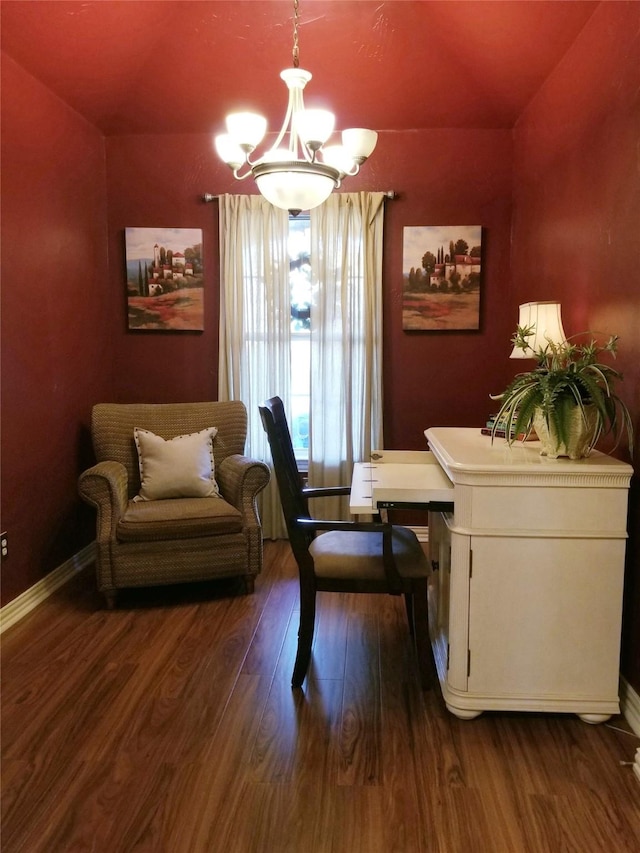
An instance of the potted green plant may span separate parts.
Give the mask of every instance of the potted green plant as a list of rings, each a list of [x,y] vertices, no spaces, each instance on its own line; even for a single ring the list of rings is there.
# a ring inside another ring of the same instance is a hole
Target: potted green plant
[[[492,438],[498,428],[503,429],[510,444],[519,436],[529,437],[534,429],[542,444],[542,454],[552,457],[567,456],[573,459],[587,456],[602,435],[613,434],[617,445],[623,434],[627,434],[630,455],[633,451],[633,424],[627,407],[614,391],[615,382],[622,379],[621,373],[599,359],[605,354],[616,357],[618,337],[613,335],[603,346],[592,337],[584,343],[575,343],[573,338],[559,344],[550,341],[534,353],[538,363],[533,370],[517,375],[502,394],[495,398],[501,400],[501,406],[494,423]],[[534,333],[534,327],[518,326],[512,341],[515,347],[524,351],[529,349],[528,340]]]

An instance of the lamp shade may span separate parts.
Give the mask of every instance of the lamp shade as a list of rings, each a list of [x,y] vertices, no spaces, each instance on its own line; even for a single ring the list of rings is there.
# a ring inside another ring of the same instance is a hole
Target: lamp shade
[[[530,302],[519,305],[519,312],[518,327],[533,327],[533,333],[527,338],[528,346],[525,350],[515,346],[509,358],[535,358],[540,349],[544,350],[550,342],[556,344],[562,344],[567,340],[562,324],[560,302]]]

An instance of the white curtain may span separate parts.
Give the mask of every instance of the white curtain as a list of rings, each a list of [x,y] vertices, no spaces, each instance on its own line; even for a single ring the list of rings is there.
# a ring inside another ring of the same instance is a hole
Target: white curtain
[[[314,288],[314,302],[311,314],[311,393],[309,471],[309,484],[316,486],[330,486],[350,484],[354,461],[368,459],[372,449],[383,447],[382,422],[382,268],[384,193],[334,193],[324,204],[310,211],[311,229],[311,263]],[[314,513],[333,518],[348,518],[348,499],[314,500]]]
[[[382,447],[382,250],[384,193],[334,194],[311,214],[311,258],[314,298],[311,314],[311,388],[309,485],[349,485],[354,461],[366,460],[373,448]],[[267,460],[271,459],[257,407],[270,396],[279,395],[290,413],[291,361],[291,328],[287,212],[273,207],[260,196],[222,195],[219,200],[221,283],[219,370],[219,400],[241,399],[247,407],[249,422],[246,454]],[[261,497],[260,513],[265,538],[284,538],[286,534],[274,477]],[[314,502],[314,512],[331,518],[348,517],[348,501],[341,498]]]
[[[259,459],[270,460],[270,454],[257,407],[270,397],[277,395],[288,401],[290,385],[290,332],[291,328],[288,245],[288,213],[269,204],[261,195],[225,195],[219,197],[219,221],[221,268],[218,396],[220,400],[242,399],[248,409],[248,429],[246,454]],[[263,535],[267,538],[285,538],[286,533],[274,476],[259,498]]]

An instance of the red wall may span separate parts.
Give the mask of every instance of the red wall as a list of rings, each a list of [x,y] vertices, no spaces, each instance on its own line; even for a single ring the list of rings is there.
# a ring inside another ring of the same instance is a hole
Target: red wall
[[[350,179],[345,189],[395,189],[400,198],[386,203],[384,280],[385,438],[386,446],[423,448],[425,427],[437,424],[480,424],[492,408],[489,393],[501,390],[510,333],[510,316],[502,309],[509,287],[509,245],[511,202],[511,132],[441,130],[381,133],[375,153],[356,179]],[[114,346],[117,397],[122,400],[214,399],[217,394],[218,299],[217,204],[202,204],[202,193],[255,192],[253,184],[238,185],[213,153],[210,136],[195,135],[119,137],[108,141],[108,174],[111,289],[118,294],[119,319]],[[480,332],[404,333],[401,318],[403,226],[430,225],[483,225],[486,246]],[[126,330],[126,308],[123,285],[124,255],[124,228],[128,226],[200,227],[204,233],[206,331],[190,335],[140,332],[133,335]]]
[[[218,306],[217,203],[204,204],[201,197],[205,192],[218,191],[220,182],[212,177],[215,156],[209,138],[201,135],[171,135],[155,136],[137,135],[107,139],[109,223],[110,285],[113,294],[117,319],[112,354],[115,371],[115,399],[120,402],[150,402],[195,401],[217,398],[218,325]],[[204,332],[128,332],[125,281],[125,242],[124,231],[125,227],[185,227],[202,229],[205,279],[204,306],[205,313]]]
[[[369,186],[398,191],[401,197],[387,204],[385,224],[384,287],[384,388],[385,446],[398,448],[424,449],[424,428],[438,425],[480,426],[495,407],[488,395],[503,390],[511,320],[504,306],[510,287],[509,267],[512,176],[512,139],[509,131],[430,130],[405,133],[382,134],[382,142],[371,163],[375,177]],[[422,225],[479,225],[483,227],[483,266],[480,331],[404,332],[401,327],[403,227]]]
[[[90,457],[87,431],[91,403],[110,394],[112,346],[109,334],[114,302],[107,275],[105,165],[103,140],[99,133],[3,54],[2,59],[2,407],[2,528],[9,534],[9,557],[2,565],[2,602],[6,603],[70,557],[94,537],[88,507],[85,513],[76,496],[76,478]]]
[[[515,131],[514,208],[512,271],[514,286],[511,315],[517,317],[516,304],[534,299],[559,299],[562,303],[564,326],[568,336],[587,329],[620,336],[618,365],[625,377],[618,390],[631,410],[636,432],[635,465],[640,454],[640,293],[640,179],[637,148],[640,135],[640,37],[640,3],[601,4],[570,51],[524,113]],[[640,491],[637,473],[632,484],[627,566],[622,671],[636,690],[640,690]],[[627,458],[622,447],[617,455]]]

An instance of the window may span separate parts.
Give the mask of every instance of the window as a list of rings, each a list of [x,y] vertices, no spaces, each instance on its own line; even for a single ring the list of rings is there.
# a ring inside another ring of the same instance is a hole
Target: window
[[[310,222],[308,213],[289,218],[288,250],[289,257],[291,306],[291,431],[294,450],[297,460],[308,461],[309,435],[310,388],[310,320],[312,301],[311,268],[310,261]]]
[[[221,276],[219,400],[243,399],[248,411],[247,453],[267,460],[271,457],[257,409],[267,398],[278,394],[285,403],[301,469],[308,469],[310,480],[316,486],[336,486],[349,480],[354,462],[368,458],[372,448],[383,446],[381,377],[382,363],[382,262],[384,193],[334,193],[306,217],[291,221],[286,211],[273,207],[261,195],[221,195],[219,202]],[[274,477],[262,494],[263,534],[268,538],[286,535]],[[348,517],[348,501],[331,497],[320,511],[327,517]]]

